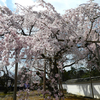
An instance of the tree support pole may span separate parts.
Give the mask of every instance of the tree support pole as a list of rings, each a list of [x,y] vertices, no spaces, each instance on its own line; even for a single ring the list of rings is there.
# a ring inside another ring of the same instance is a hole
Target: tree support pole
[[[43,88],[44,92],[46,91],[46,60],[44,58],[44,70],[43,83]],[[46,53],[46,48],[44,51],[45,55]],[[44,94],[43,96],[45,99],[45,93]]]
[[[17,86],[17,73],[18,67],[18,63],[16,63],[15,66],[15,76],[14,89],[13,100],[16,100]]]
[[[92,96],[94,100],[94,94],[92,81],[90,70],[89,68],[90,80],[91,80],[91,84]]]

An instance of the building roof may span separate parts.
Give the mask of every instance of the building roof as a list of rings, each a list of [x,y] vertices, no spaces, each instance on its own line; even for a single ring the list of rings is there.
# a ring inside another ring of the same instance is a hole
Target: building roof
[[[89,78],[91,77],[85,78],[72,79],[68,80],[64,83],[69,84],[82,83],[90,83],[92,78],[92,82],[97,82],[98,81],[99,83],[100,79],[100,76],[95,76],[97,77],[93,77]]]

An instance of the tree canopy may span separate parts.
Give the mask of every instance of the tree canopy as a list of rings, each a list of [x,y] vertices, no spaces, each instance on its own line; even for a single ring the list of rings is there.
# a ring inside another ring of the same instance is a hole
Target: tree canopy
[[[29,67],[30,63],[29,65],[30,62],[34,68],[38,67],[38,69],[43,71],[43,64],[39,62],[44,59],[45,59],[46,65],[46,73],[48,76],[48,81],[51,82],[50,84],[53,90],[51,91],[54,91],[50,94],[56,98],[63,96],[57,86],[58,83],[61,84],[61,79],[60,74],[64,68],[72,65],[83,59],[86,59],[89,66],[91,69],[91,66],[95,66],[99,69],[100,64],[99,53],[100,43],[99,39],[100,29],[100,6],[96,3],[92,2],[92,0],[91,0],[85,4],[83,4],[74,9],[72,9],[66,10],[64,15],[60,15],[50,3],[46,3],[45,1],[41,0],[40,0],[38,6],[45,8],[44,10],[40,11],[34,11],[34,9],[35,5],[27,7],[24,7],[19,4],[16,4],[17,8],[15,12],[10,11],[9,8],[5,7],[0,7],[0,52],[0,56],[4,65],[7,66],[11,64],[9,60],[14,59],[12,66],[16,63],[20,63],[21,59],[25,59],[25,66]],[[73,62],[70,64],[64,64],[69,58],[66,56],[69,54],[73,55]],[[38,75],[43,75],[43,73],[42,73]]]

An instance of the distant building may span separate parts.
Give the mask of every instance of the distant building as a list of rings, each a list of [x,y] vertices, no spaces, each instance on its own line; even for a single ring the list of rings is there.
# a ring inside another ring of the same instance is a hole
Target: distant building
[[[3,91],[5,88],[6,86],[6,88],[9,87],[13,86],[14,82],[14,78],[11,77],[6,74],[4,74],[4,75],[0,77],[0,91]]]

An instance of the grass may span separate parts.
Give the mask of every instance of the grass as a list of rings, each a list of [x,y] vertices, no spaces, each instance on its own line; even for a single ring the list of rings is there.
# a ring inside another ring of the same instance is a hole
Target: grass
[[[64,100],[93,100],[93,99],[89,99],[89,98],[76,98],[76,97],[65,98]],[[43,98],[37,96],[34,96],[34,97],[29,97],[29,99],[28,100],[44,100]],[[13,100],[13,98],[11,97],[0,98],[0,100]],[[51,99],[51,100],[55,100],[55,99]],[[19,100],[17,99],[17,100]],[[25,99],[24,99],[25,100]],[[50,99],[49,100],[50,100]],[[94,100],[95,100],[95,99]]]
[[[86,98],[87,97],[77,96],[77,95],[73,95],[73,94],[65,94],[65,96],[66,98],[64,100],[93,100],[92,98]],[[37,91],[32,91],[30,92],[28,100],[45,100],[43,99],[43,95],[40,93],[37,92]],[[7,93],[7,95],[4,94],[4,93],[0,92],[0,100],[13,100],[13,92],[10,93]],[[25,95],[25,92],[20,92],[21,93],[21,96],[17,97],[17,100],[18,100],[19,98],[21,98],[22,95]],[[100,100],[100,99],[94,99],[94,100]],[[55,100],[55,99],[51,99],[51,100]],[[23,100],[25,100],[25,98]],[[25,97],[25,96],[24,97]],[[50,99],[49,99],[50,100]]]

